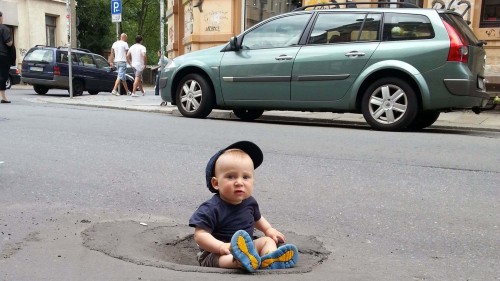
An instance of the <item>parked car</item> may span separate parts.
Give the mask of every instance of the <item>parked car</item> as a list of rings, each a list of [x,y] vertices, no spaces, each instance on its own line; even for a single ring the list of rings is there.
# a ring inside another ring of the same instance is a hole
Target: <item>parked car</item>
[[[25,56],[22,63],[22,82],[33,85],[35,92],[39,94],[45,94],[51,89],[69,89],[69,76],[68,49],[64,47],[53,47],[37,45],[29,50]],[[72,59],[73,93],[76,96],[82,95],[85,90],[90,94],[95,95],[101,92],[111,92],[114,86],[117,76],[116,70],[111,68],[107,60],[101,56],[84,49],[72,49],[71,55]],[[133,77],[127,74],[127,86],[132,90],[133,82]],[[120,94],[126,94],[125,88],[121,87]]]
[[[21,76],[19,71],[17,67],[15,66],[11,66],[9,70],[9,75],[6,82],[6,89],[10,89],[12,85],[14,85],[19,84],[21,80]]]
[[[252,120],[261,116],[265,110],[290,110],[362,113],[369,126],[379,130],[389,130],[422,129],[434,123],[442,112],[460,109],[472,109],[479,111],[485,107],[489,98],[484,85],[485,53],[482,41],[478,40],[462,17],[454,11],[416,8],[330,8],[324,5],[316,5],[276,16],[259,23],[230,40],[227,44],[186,54],[175,58],[161,74],[160,85],[162,99],[177,106],[182,115],[187,117],[204,118],[215,108],[233,110],[234,114],[244,120]]]

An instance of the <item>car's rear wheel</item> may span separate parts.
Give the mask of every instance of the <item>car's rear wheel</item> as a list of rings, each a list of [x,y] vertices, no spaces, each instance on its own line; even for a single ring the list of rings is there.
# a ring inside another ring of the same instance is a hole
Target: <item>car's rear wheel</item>
[[[73,83],[73,92],[74,96],[79,96],[83,95],[84,87],[83,82],[80,80],[74,80]]]
[[[120,96],[121,95],[126,95],[128,94],[125,88],[122,84],[122,82],[120,82],[119,87]],[[127,80],[126,83],[129,90],[131,92],[133,88],[133,81],[131,81]]]
[[[213,89],[207,80],[202,76],[198,74],[187,74],[180,82],[176,93],[177,107],[183,116],[195,118],[204,118],[209,115],[213,108],[214,96]]]
[[[416,117],[413,121],[413,122],[408,125],[408,129],[413,130],[419,130],[430,126],[439,118],[440,114],[440,112],[436,111],[425,111],[418,113]]]
[[[37,85],[34,85],[33,87],[35,92],[38,94],[43,95],[47,93],[49,89],[46,87],[41,86]]]
[[[233,112],[238,118],[244,121],[250,121],[254,120],[258,118],[263,115],[264,110],[250,109],[234,109]]]
[[[10,76],[7,77],[6,85],[6,89],[10,89],[12,85],[12,81]]]
[[[97,91],[88,91],[90,95],[96,95],[100,92]]]
[[[378,130],[391,131],[397,131],[406,129],[414,120],[418,111],[418,101],[414,90],[409,84],[401,79],[391,77],[379,79],[369,86],[364,95],[362,101],[362,112],[365,119],[371,127]]]

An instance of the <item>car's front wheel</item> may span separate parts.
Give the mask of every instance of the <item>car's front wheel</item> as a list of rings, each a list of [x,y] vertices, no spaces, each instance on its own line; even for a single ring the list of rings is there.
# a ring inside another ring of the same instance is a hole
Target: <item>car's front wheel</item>
[[[180,82],[176,93],[177,107],[183,116],[195,118],[205,118],[210,114],[213,108],[214,96],[213,89],[207,80],[202,76],[198,74],[187,74]]]
[[[233,112],[238,118],[244,121],[250,121],[254,120],[258,118],[263,115],[264,110],[248,109],[234,109]]]
[[[413,122],[408,125],[408,129],[413,130],[419,130],[430,126],[436,122],[440,115],[440,112],[436,111],[425,111],[418,113],[416,118],[413,121]]]
[[[34,85],[33,87],[35,92],[38,94],[43,95],[47,93],[49,89],[46,87],[41,86],[37,85]]]
[[[12,85],[12,81],[10,76],[7,77],[6,85],[6,89],[10,89]]]
[[[388,131],[397,131],[406,129],[414,120],[418,111],[418,102],[416,94],[412,87],[406,82],[401,79],[391,77],[379,79],[369,86],[364,95],[362,101],[362,113],[367,123],[374,129]]]

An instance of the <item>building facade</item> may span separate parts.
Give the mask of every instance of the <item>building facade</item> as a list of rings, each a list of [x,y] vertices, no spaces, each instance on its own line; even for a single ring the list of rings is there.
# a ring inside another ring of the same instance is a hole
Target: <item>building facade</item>
[[[168,28],[167,54],[171,58],[193,51],[227,43],[229,39],[255,24],[270,17],[293,10],[298,6],[330,2],[325,0],[196,0],[167,0],[167,11],[166,16]],[[436,8],[453,10],[461,14],[465,20],[469,21],[472,29],[478,38],[486,42],[485,48],[487,55],[486,77],[490,86],[495,91],[500,92],[500,75],[500,0],[405,0],[422,8]],[[358,2],[375,2],[368,0],[358,0]],[[336,2],[345,2],[345,0],[339,0]]]
[[[17,53],[17,63],[20,64],[24,56],[30,48],[37,45],[60,46],[68,46],[69,25],[67,19],[67,11],[66,0],[0,0],[0,10],[3,14],[3,23],[11,29]],[[73,34],[76,34],[76,30],[74,20],[76,18],[74,0],[71,0],[71,14]],[[76,46],[76,36],[72,37],[72,46]]]

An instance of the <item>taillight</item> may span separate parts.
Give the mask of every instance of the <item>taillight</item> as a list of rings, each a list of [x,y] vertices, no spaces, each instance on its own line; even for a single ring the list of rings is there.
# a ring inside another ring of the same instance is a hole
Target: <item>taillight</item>
[[[54,69],[54,75],[59,76],[61,75],[60,68],[60,67],[56,65],[53,69]]]
[[[464,39],[459,32],[457,32],[455,28],[450,25],[450,24],[443,20],[443,22],[448,33],[450,40],[450,48],[447,61],[450,61],[466,63],[468,62],[469,47],[465,43]]]
[[[19,69],[16,68],[16,74],[19,75],[20,73]]]

